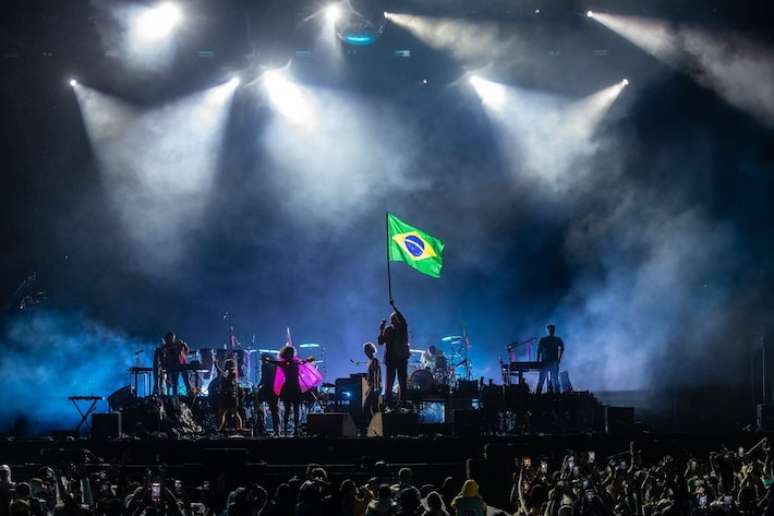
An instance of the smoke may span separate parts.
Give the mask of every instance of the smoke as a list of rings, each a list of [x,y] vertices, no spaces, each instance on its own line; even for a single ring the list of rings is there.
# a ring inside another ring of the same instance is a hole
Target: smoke
[[[504,27],[499,24],[488,22],[474,22],[451,18],[435,18],[424,16],[394,13],[385,13],[388,20],[404,28],[432,48],[445,51],[457,59],[465,61],[483,59],[490,60],[511,54],[514,48],[518,48],[521,42],[519,37],[513,33],[512,27]]]
[[[558,313],[574,343],[568,354],[568,367],[586,389],[626,390],[652,389],[667,372],[675,372],[686,356],[703,356],[724,332],[727,321],[727,308],[735,295],[729,280],[736,264],[735,255],[738,244],[736,233],[729,224],[712,220],[697,207],[681,205],[635,190],[629,197],[600,199],[601,204],[572,226],[564,245],[567,255],[579,268],[579,273]],[[690,383],[696,379],[670,375],[670,383]]]
[[[659,20],[594,12],[593,18],[664,62],[687,73],[700,84],[711,90],[731,104],[751,115],[768,126],[774,125],[774,55],[771,49],[762,46],[748,37],[737,33],[712,33],[704,29],[679,25],[675,26]]]
[[[581,158],[593,156],[598,145],[594,132],[627,84],[624,80],[579,100],[574,100],[559,96],[502,85],[473,76],[471,82],[487,108],[501,134],[502,149],[511,158],[512,172],[515,177],[526,176],[557,190],[563,190],[573,186],[581,180],[587,167],[577,164]]]
[[[418,195],[430,186],[427,175],[418,166],[419,154],[419,140],[410,120],[399,120],[398,115],[377,101],[321,89],[314,89],[293,85],[282,90],[296,93],[279,105],[293,107],[287,109],[279,108],[279,112],[273,117],[262,141],[272,161],[274,178],[278,188],[283,191],[283,208],[295,218],[309,218],[338,226],[337,231],[344,231],[347,221],[356,220],[369,207],[404,194]],[[297,97],[301,99],[313,98],[314,102],[292,101]]]
[[[236,84],[230,82],[153,109],[143,110],[83,85],[76,86],[76,93],[89,137],[100,166],[104,188],[110,204],[119,215],[138,258],[137,267],[154,275],[163,276],[172,272],[183,256],[190,232],[196,229],[209,200],[230,104]]]
[[[108,327],[83,315],[48,310],[15,316],[6,324],[0,342],[4,351],[0,356],[0,373],[4,379],[0,409],[0,419],[6,422],[1,431],[6,431],[19,417],[24,418],[31,427],[67,429],[74,428],[79,419],[75,409],[68,400],[68,396],[106,396],[127,383],[128,379],[127,369],[132,365],[132,354],[147,344]],[[104,411],[105,405],[100,403],[100,410]]]

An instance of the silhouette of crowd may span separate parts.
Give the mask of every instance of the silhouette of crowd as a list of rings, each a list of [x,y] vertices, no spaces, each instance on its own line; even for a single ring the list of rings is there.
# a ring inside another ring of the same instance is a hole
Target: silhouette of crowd
[[[242,516],[477,516],[487,514],[530,516],[573,516],[774,515],[774,453],[766,438],[748,450],[723,448],[702,457],[677,453],[648,461],[633,442],[628,449],[608,457],[597,457],[594,451],[569,452],[561,459],[519,456],[511,468],[500,473],[513,479],[510,491],[499,498],[509,500],[502,508],[488,507],[485,499],[493,478],[456,478],[440,474],[435,482],[417,483],[412,468],[395,468],[383,461],[374,462],[369,480],[359,483],[339,471],[335,480],[324,466],[311,464],[301,473],[280,483],[261,478],[225,479],[187,483],[173,477],[162,465],[138,471],[118,463],[97,462],[88,466],[71,464],[55,468],[44,466],[33,470],[20,466],[28,478],[17,478],[13,467],[0,466],[0,516],[201,516],[205,515]]]

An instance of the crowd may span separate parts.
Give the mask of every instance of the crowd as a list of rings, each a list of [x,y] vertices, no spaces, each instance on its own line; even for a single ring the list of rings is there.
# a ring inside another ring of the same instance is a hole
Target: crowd
[[[214,514],[221,516],[479,516],[486,514],[529,516],[573,516],[774,515],[774,452],[765,438],[750,449],[720,450],[703,457],[663,455],[658,461],[647,460],[634,443],[624,452],[600,460],[593,451],[571,452],[559,460],[546,457],[516,457],[510,472],[513,483],[508,498],[510,506],[495,510],[487,505],[479,490],[495,483],[491,473],[471,476],[480,478],[439,478],[437,483],[418,484],[410,468],[393,469],[383,461],[374,463],[371,478],[359,484],[351,479],[333,480],[321,465],[309,465],[303,473],[267,490],[258,478],[235,484],[221,480],[197,482],[190,486],[172,477],[161,468],[148,469],[138,478],[132,478],[121,465],[86,469],[82,466],[40,467],[32,477],[15,483],[14,472],[8,465],[0,466],[0,516],[207,516]]]

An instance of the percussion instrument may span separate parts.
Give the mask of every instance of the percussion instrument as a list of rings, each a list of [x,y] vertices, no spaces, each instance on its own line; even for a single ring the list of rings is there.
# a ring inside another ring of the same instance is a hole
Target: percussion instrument
[[[409,381],[409,389],[423,393],[428,393],[432,392],[436,384],[436,381],[432,373],[428,370],[422,369],[418,369],[411,374]]]

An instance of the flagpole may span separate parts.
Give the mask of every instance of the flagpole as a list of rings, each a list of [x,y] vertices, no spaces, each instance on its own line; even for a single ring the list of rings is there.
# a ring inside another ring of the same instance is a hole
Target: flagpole
[[[391,274],[389,250],[390,243],[389,238],[389,212],[386,212],[385,219],[386,237],[387,235],[386,244],[387,275],[388,289],[388,297],[391,304],[393,302],[391,282]]]

